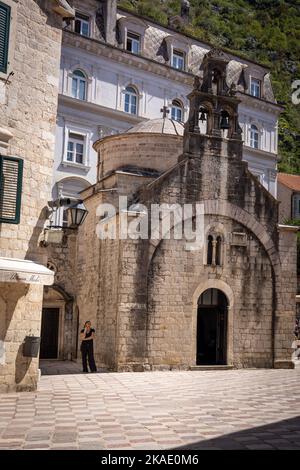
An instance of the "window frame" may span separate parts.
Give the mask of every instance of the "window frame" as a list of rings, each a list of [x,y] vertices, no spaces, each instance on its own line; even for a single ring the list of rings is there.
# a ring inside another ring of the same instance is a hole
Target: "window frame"
[[[78,11],[75,12],[74,27],[74,32],[84,37],[91,37],[91,20],[90,16],[84,13],[82,13]],[[83,34],[82,31],[82,24],[87,24],[88,26],[88,34]],[[80,27],[80,32],[77,32],[76,29],[76,21],[80,21],[81,22]],[[81,15],[81,19],[80,17]]]
[[[255,124],[251,124],[250,127],[250,139],[249,143],[250,147],[256,150],[258,150],[260,147],[260,140],[259,129]],[[257,140],[253,137],[255,133],[256,136],[257,134]],[[255,130],[253,129],[254,127],[255,129]],[[257,145],[256,143],[257,141]]]
[[[172,68],[173,68],[180,71],[185,71],[186,57],[186,56],[185,52],[178,49],[173,48],[172,51],[172,58],[171,62]],[[176,59],[176,63],[177,59],[181,59],[182,61],[182,67],[179,67],[174,64],[174,59]]]
[[[295,193],[293,194],[292,209],[292,219],[299,220],[300,218],[300,193]]]
[[[124,91],[124,111],[125,113],[133,115],[138,116],[139,108],[139,95],[137,89],[132,85],[127,85]],[[136,100],[134,105],[135,107],[135,111],[134,114],[131,110],[133,105],[131,101],[132,101],[133,97]],[[126,97],[129,96],[129,100],[128,107],[129,105],[128,111],[126,111],[126,107],[127,103],[126,102]],[[130,87],[133,91],[134,89],[134,93],[128,90]]]
[[[262,86],[262,82],[260,79],[253,77],[251,77],[250,80],[250,95],[256,98],[261,98]],[[257,89],[258,89],[258,93],[257,95],[255,91]]]
[[[183,106],[179,100],[174,99],[172,102],[171,109],[171,119],[177,122],[183,123],[183,117],[184,113]],[[180,110],[181,119],[177,119],[176,115],[178,110],[179,112]],[[173,114],[173,110],[175,110],[174,113],[174,117]]]
[[[24,163],[23,159],[15,157],[9,156],[0,155],[0,177],[3,169],[3,163],[5,160],[17,162],[18,164],[17,176],[16,199],[16,206],[15,215],[14,219],[8,219],[0,215],[0,224],[3,223],[13,224],[16,225],[20,223],[21,213],[22,190],[23,186],[23,171]],[[1,177],[0,179],[0,198],[2,189],[1,191],[2,186],[1,181]]]
[[[87,101],[87,96],[88,80],[86,75],[80,68],[76,69],[72,72],[71,95],[74,99],[77,99],[81,101]],[[80,98],[79,93],[80,95],[80,82],[84,82],[84,98]],[[73,84],[76,79],[77,83],[76,96],[74,96],[73,91]],[[75,75],[75,72],[79,72],[83,74],[83,76]]]
[[[128,30],[126,34],[126,48],[125,50],[129,52],[134,54],[139,55],[141,54],[141,35],[132,31]],[[133,43],[137,43],[138,45],[138,53],[131,49],[128,49],[128,43],[129,39],[131,42],[131,46]],[[130,38],[130,34],[131,36],[135,36],[135,38],[133,37]]]
[[[86,135],[75,130],[69,129],[68,128],[67,134],[67,138],[66,151],[64,157],[64,162],[68,164],[82,166],[86,166],[86,153],[87,137]],[[76,148],[77,144],[83,145],[82,146],[82,162],[80,162],[76,161],[77,154],[77,150]],[[72,134],[82,137],[82,139],[77,139],[69,135]],[[68,154],[69,152],[73,154],[72,160],[68,160]],[[74,145],[73,150],[69,150],[69,145],[71,142]]]
[[[11,6],[7,4],[0,1],[0,8],[1,8],[6,11],[6,29],[4,37],[4,43],[3,64],[0,64],[0,73],[2,73],[6,74],[7,72],[8,67],[9,63],[9,54],[10,34],[11,22],[12,14],[11,16],[12,11]]]

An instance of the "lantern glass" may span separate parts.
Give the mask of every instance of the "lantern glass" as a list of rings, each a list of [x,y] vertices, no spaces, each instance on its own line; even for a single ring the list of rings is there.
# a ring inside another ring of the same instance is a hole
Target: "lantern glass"
[[[79,203],[73,205],[67,209],[68,214],[68,218],[69,224],[67,225],[71,228],[78,228],[84,221],[88,213],[88,212],[83,203]]]

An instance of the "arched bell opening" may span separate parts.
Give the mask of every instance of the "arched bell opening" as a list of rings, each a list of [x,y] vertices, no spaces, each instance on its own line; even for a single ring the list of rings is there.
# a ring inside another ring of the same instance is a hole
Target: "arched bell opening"
[[[222,132],[222,137],[225,138],[230,138],[230,137],[232,133],[232,120],[228,111],[224,110],[222,110],[220,114],[220,128]]]

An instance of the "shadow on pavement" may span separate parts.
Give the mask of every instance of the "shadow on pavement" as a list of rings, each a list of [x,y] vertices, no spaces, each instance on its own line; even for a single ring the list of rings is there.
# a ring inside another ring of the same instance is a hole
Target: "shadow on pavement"
[[[270,450],[274,449],[281,450],[300,450],[300,415],[298,417],[281,421],[258,427],[253,428],[207,440],[197,442],[184,446],[175,448],[177,450],[256,450]],[[298,405],[295,399],[295,406],[299,406]]]
[[[71,361],[53,360],[49,360],[41,359],[39,365],[41,372],[41,376],[52,375],[68,375],[81,374],[83,375],[81,363],[79,362]],[[107,372],[107,370],[99,368],[97,372]]]

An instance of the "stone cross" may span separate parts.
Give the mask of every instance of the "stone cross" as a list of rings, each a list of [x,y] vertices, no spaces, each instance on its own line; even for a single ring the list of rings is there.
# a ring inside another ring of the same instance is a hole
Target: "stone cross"
[[[163,108],[159,111],[163,113],[163,118],[166,118],[168,115],[170,111],[169,110],[167,106],[163,106]]]

